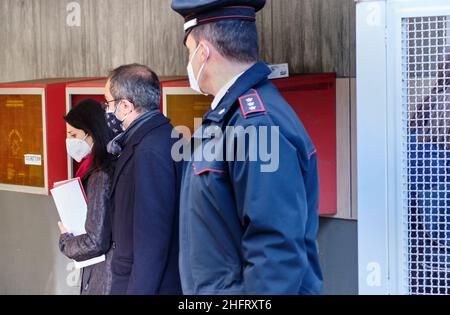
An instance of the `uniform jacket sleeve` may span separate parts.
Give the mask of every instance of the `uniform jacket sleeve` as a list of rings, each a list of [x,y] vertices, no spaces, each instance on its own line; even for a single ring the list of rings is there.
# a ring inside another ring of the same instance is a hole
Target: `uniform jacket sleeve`
[[[75,236],[68,234],[61,235],[59,243],[60,250],[69,258],[79,261],[85,261],[103,255],[109,250],[111,243],[111,219],[109,197],[109,193],[111,185],[111,177],[103,172],[98,172],[91,175],[88,182],[87,192],[88,208],[86,222],[85,226],[86,234]]]
[[[305,175],[299,162],[299,156],[295,147],[290,144],[279,132],[279,166],[274,172],[262,172],[261,166],[266,164],[259,159],[253,162],[249,160],[248,142],[245,150],[247,161],[230,163],[229,169],[233,184],[236,201],[244,229],[242,244],[242,253],[244,261],[243,280],[245,294],[298,294],[302,280],[306,273],[308,260],[305,239],[305,234],[308,212],[308,207],[304,181]],[[272,132],[266,119],[259,125],[266,125],[268,129],[268,138],[270,139]]]

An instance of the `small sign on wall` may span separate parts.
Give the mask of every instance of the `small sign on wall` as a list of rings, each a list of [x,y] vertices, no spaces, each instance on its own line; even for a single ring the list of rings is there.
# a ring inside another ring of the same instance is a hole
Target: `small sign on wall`
[[[286,63],[282,64],[275,64],[269,65],[270,70],[271,68],[272,73],[270,74],[268,78],[271,80],[274,79],[285,78],[289,77],[289,65]]]
[[[27,154],[25,156],[24,154],[25,165],[36,166],[42,166],[42,157],[41,155]]]

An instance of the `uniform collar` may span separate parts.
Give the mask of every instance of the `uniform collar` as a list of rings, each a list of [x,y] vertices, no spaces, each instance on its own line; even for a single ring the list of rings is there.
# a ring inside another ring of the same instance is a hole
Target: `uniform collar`
[[[227,90],[215,109],[211,109],[204,117],[204,120],[208,120],[216,122],[221,122],[236,102],[238,98],[248,91],[250,88],[254,87],[260,83],[266,81],[271,71],[267,65],[263,62],[258,62],[242,74],[237,79],[231,87]]]
[[[215,110],[221,101],[228,91],[238,79],[245,71],[240,73],[235,76],[222,87],[217,94],[214,99],[211,105],[212,110]]]

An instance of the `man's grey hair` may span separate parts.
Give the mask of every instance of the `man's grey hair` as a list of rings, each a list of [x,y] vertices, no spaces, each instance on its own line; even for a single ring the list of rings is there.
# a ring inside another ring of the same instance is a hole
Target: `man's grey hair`
[[[160,101],[161,93],[160,82],[157,75],[148,66],[137,64],[132,64],[119,67],[109,73],[110,87],[111,94],[115,100],[120,100],[125,99],[132,102],[138,112],[144,112],[161,108],[160,107]]]
[[[192,30],[191,34],[197,43],[201,40],[207,40],[215,47],[222,56],[231,61],[242,63],[254,63],[258,61],[259,57],[258,35],[256,25],[256,23],[252,21],[234,20],[225,20],[197,26]]]

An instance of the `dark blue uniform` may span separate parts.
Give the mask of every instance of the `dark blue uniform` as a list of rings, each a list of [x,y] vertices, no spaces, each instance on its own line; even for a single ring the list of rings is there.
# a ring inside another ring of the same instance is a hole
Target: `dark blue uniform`
[[[187,163],[183,174],[180,215],[180,272],[184,294],[320,294],[322,289],[322,277],[316,243],[318,228],[318,208],[319,192],[316,150],[304,127],[293,110],[268,79],[271,70],[263,63],[258,63],[243,74],[234,84],[216,108],[205,115],[203,125],[194,136],[192,143],[194,148],[192,161]],[[230,138],[226,133],[226,126],[256,127],[258,137],[271,139],[272,135],[279,136],[279,164],[277,170],[272,172],[262,172],[267,163],[259,155],[256,161],[250,160],[252,146],[247,143],[245,153],[246,161],[237,161],[201,159],[196,162],[194,156],[202,156],[201,152],[213,141],[225,147]],[[223,136],[218,136],[214,131],[223,130]],[[279,127],[279,133],[270,127]]]

